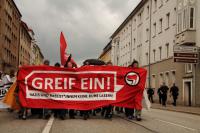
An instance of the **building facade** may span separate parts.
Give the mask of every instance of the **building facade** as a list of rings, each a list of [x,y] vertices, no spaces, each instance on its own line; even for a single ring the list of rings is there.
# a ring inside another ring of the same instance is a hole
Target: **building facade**
[[[42,65],[44,60],[44,57],[38,45],[35,43],[33,46],[33,52],[35,56],[34,63],[34,65]]]
[[[13,0],[0,0],[0,70],[6,72],[10,73],[9,72],[11,69],[16,70],[18,66],[19,56],[19,52],[20,34],[20,28],[21,14],[14,2]]]
[[[31,59],[31,45],[32,39],[29,33],[29,29],[26,23],[22,21],[21,20],[20,35],[20,39],[19,54],[19,65],[21,66],[26,65],[30,65],[31,61],[30,63]]]
[[[123,66],[127,66],[135,59],[139,61],[140,66],[145,68],[148,70],[148,74],[146,87],[150,87],[155,88],[155,98],[158,99],[157,93],[157,89],[164,83],[170,88],[174,82],[179,88],[179,92],[178,103],[180,104],[192,106],[200,106],[200,84],[198,81],[200,78],[200,64],[192,64],[174,63],[173,58],[173,48],[175,45],[194,46],[200,47],[200,38],[198,38],[200,32],[200,28],[197,26],[200,21],[200,17],[197,17],[200,12],[200,1],[196,0],[142,0],[137,6],[118,28],[111,37],[112,43],[111,58],[112,62],[116,65]],[[168,98],[168,102],[171,102],[172,98]]]
[[[111,47],[112,49],[111,40],[105,47],[103,50],[103,51],[100,56],[99,59],[107,63],[107,62],[111,62]]]

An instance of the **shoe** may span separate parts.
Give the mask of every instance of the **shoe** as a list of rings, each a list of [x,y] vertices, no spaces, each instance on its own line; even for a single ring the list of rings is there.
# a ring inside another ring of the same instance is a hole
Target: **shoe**
[[[40,119],[44,116],[42,114],[39,114],[38,118]]]
[[[58,117],[57,114],[54,114],[54,118],[57,118]]]
[[[132,116],[128,116],[128,119],[131,120],[134,118]]]
[[[93,116],[96,116],[96,113],[93,113]]]
[[[83,118],[85,120],[87,120],[87,116],[85,114]]]
[[[140,115],[137,115],[136,118],[137,121],[141,121],[142,120]]]
[[[49,119],[51,115],[50,114],[46,114],[48,115],[45,115],[45,119]]]
[[[62,120],[65,120],[65,116],[60,116],[61,121]]]
[[[75,119],[75,117],[73,116],[68,117],[71,119]]]
[[[26,120],[26,116],[23,115],[22,118],[22,120]]]

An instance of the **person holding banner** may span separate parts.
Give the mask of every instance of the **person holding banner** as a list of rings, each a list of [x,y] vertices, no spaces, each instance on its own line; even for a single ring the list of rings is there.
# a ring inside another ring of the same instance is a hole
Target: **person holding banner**
[[[68,68],[73,68],[74,65],[73,64],[71,61],[71,53],[70,56],[66,62],[65,66],[63,67]],[[70,109],[69,112],[69,118],[71,119],[75,119],[75,114],[73,109]],[[66,112],[67,111],[62,109],[60,113],[61,113],[61,119],[65,118],[63,119],[65,119]]]
[[[102,108],[101,116],[102,115],[103,117],[105,113],[105,119],[111,119],[112,117],[112,107],[113,109],[112,105],[108,105],[108,106]],[[107,62],[106,65],[109,66],[113,66],[112,62]]]
[[[131,119],[132,119],[132,117],[135,110],[135,116],[137,121],[141,121],[141,110],[135,109],[136,110],[132,109],[129,109],[130,113],[129,111],[129,115],[128,118]],[[139,66],[138,60],[137,62],[135,59],[131,65],[132,68],[138,68]],[[142,102],[142,101],[141,100],[141,102]]]
[[[128,118],[129,119],[133,119],[134,117],[134,112],[135,110],[134,109],[126,108],[125,109],[125,114]],[[128,67],[134,68],[138,68],[138,61],[134,60],[130,66]]]

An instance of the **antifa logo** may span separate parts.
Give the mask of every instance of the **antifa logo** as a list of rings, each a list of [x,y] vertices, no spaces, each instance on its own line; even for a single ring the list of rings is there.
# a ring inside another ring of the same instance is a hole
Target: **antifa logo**
[[[133,86],[135,86],[139,84],[140,78],[139,74],[135,72],[130,72],[128,73],[127,73],[125,77],[125,81],[128,85]]]
[[[4,88],[0,88],[0,99],[3,99],[5,96],[8,90],[9,89]]]

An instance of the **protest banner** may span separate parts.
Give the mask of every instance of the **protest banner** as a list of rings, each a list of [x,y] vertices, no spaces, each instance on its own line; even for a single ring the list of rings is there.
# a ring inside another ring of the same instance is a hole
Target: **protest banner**
[[[28,67],[24,67],[20,68],[17,81],[19,86],[19,96],[22,106],[29,108],[41,108],[62,109],[60,108],[70,109],[85,110],[94,109],[105,106],[110,105],[125,107],[129,108],[142,109],[142,102],[143,92],[145,87],[146,77],[147,71],[142,68],[131,68],[112,66],[84,66],[79,68],[73,69],[61,68],[46,66],[32,66]]]

